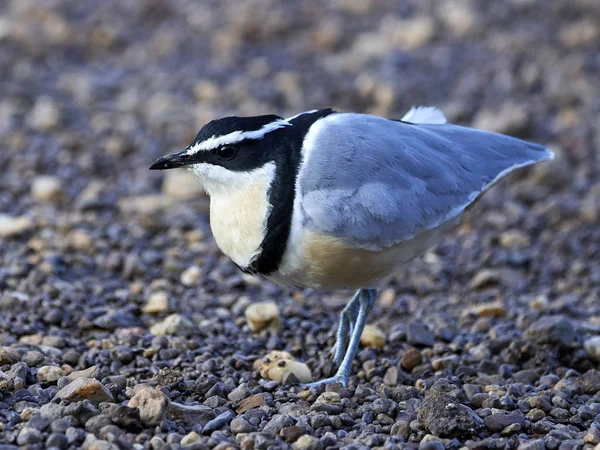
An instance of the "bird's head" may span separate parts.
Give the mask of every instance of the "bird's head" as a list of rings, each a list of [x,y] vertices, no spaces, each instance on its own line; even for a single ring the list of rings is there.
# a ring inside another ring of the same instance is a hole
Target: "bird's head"
[[[250,182],[256,177],[264,177],[268,174],[272,178],[278,162],[287,155],[284,148],[293,135],[291,122],[275,115],[264,115],[251,117],[228,117],[214,120],[203,126],[191,144],[181,152],[170,154],[160,158],[151,165],[150,170],[162,170],[183,167],[188,168],[196,174],[209,194],[230,189],[241,183]]]
[[[150,170],[162,170],[182,167],[190,169],[200,180],[211,197],[210,218],[212,230],[218,245],[239,267],[248,272],[266,274],[274,272],[281,261],[291,227],[297,176],[303,157],[303,143],[309,129],[315,121],[334,112],[331,108],[304,112],[287,119],[274,115],[267,115],[251,117],[228,117],[212,121],[203,127],[189,146],[180,152],[164,156],[151,165]]]

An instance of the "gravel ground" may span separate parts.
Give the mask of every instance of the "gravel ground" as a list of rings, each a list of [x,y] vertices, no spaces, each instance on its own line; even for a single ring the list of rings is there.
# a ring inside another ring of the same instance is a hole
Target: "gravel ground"
[[[552,449],[593,448],[600,443],[600,214],[600,3],[596,0],[425,1],[356,0],[314,1],[144,0],[61,1],[7,0],[0,2],[0,317],[0,447],[112,449],[215,448],[254,449],[287,448]],[[453,121],[550,144],[560,158],[516,176],[491,191],[455,235],[405,268],[386,286],[374,310],[347,389],[337,385],[306,392],[297,379],[325,377],[333,372],[326,351],[333,345],[336,319],[350,293],[298,292],[243,276],[216,248],[207,223],[208,200],[185,172],[154,173],[146,170],[155,158],[186,146],[202,123],[225,114],[292,113],[325,106],[399,117],[413,104],[438,104]],[[289,352],[263,359],[273,349]]]

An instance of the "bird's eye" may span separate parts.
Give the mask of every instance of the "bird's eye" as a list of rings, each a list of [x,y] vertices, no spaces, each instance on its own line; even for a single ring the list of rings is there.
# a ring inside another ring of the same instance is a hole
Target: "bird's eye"
[[[215,152],[218,158],[224,160],[230,160],[234,158],[237,152],[235,148],[233,147],[228,146],[224,146],[215,150]]]

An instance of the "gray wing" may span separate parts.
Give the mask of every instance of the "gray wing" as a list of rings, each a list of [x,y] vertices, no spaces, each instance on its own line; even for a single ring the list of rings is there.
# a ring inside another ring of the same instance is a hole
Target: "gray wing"
[[[353,114],[334,114],[318,121],[311,127],[304,141],[305,163],[300,172],[297,185],[302,199],[301,206],[305,223],[334,236],[340,237],[361,248],[381,248],[408,240],[421,231],[433,228],[456,217],[490,185],[502,176],[517,168],[552,158],[552,154],[546,147],[503,135],[447,124],[414,124],[389,120],[369,115]]]

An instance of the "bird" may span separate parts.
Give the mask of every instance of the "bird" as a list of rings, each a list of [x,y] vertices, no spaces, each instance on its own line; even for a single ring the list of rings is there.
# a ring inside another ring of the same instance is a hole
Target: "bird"
[[[545,146],[505,135],[448,123],[443,113],[435,107],[414,106],[399,120],[352,112],[339,112],[331,108],[310,110],[285,119],[275,114],[244,117],[232,116],[213,120],[202,127],[191,144],[182,151],[161,157],[150,166],[150,171],[186,167],[198,177],[210,199],[210,226],[217,245],[243,272],[264,277],[284,286],[322,290],[354,290],[355,294],[341,312],[331,354],[337,370],[333,376],[313,382],[309,386],[338,382],[347,385],[363,330],[380,288],[399,268],[432,247],[457,226],[467,210],[498,181],[515,170],[554,158],[554,153]]]

